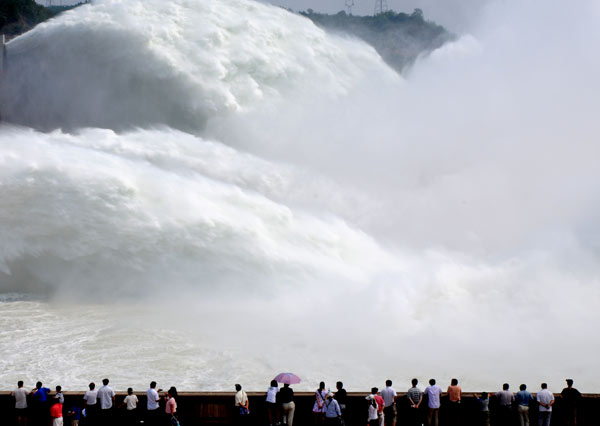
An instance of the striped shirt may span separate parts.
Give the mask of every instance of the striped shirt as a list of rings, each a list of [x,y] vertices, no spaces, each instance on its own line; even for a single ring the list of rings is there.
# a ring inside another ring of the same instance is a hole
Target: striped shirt
[[[410,388],[407,393],[407,395],[409,399],[413,404],[417,404],[422,397],[422,391],[415,386],[415,387]]]

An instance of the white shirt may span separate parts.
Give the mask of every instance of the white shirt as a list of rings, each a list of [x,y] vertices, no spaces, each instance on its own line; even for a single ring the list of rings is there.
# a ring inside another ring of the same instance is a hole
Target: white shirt
[[[239,406],[243,405],[245,406],[248,399],[247,396],[246,392],[242,390],[241,390],[237,392],[235,396],[235,406]]]
[[[543,389],[537,393],[537,401],[545,404],[549,404],[550,402],[554,400],[554,395],[546,389]],[[552,407],[545,407],[541,405],[540,405],[538,409],[541,412],[546,411],[544,412],[552,411]]]
[[[398,396],[397,395],[396,391],[391,387],[387,387],[381,391],[381,396],[383,397],[384,401],[385,407],[389,407],[393,405],[394,401],[394,397]]]
[[[87,400],[87,405],[95,405],[97,402],[97,395],[98,391],[96,390],[89,390],[91,391],[86,391],[83,398],[86,402]]]
[[[425,389],[424,394],[428,396],[428,407],[436,409],[436,408],[440,408],[441,404],[440,403],[440,396],[442,395],[442,391],[440,387],[436,385],[432,385],[434,386],[429,386]]]
[[[276,394],[277,394],[279,390],[278,387],[269,387],[267,393],[266,401],[272,403],[276,403]]]
[[[98,390],[97,397],[100,401],[100,409],[110,409],[112,406],[112,398],[116,395],[113,389],[107,385],[103,386]]]
[[[159,397],[158,393],[155,389],[151,388],[147,390],[147,409],[150,410],[155,410],[159,408],[159,402],[158,404]]]
[[[369,404],[368,409],[368,421],[375,420],[379,419],[378,418],[377,410],[377,406],[374,407],[372,404]]]
[[[27,401],[26,399],[29,392],[24,388],[22,387],[13,391],[13,395],[14,395],[16,401],[15,406],[15,408],[19,409],[23,409],[27,408]]]
[[[133,395],[127,395],[124,400],[127,406],[127,410],[133,410],[137,408],[138,399],[137,396],[132,394]]]

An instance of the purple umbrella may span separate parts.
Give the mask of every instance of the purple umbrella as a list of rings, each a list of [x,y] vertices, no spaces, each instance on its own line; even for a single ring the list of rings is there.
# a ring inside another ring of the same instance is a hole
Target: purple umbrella
[[[301,382],[300,378],[294,374],[289,372],[287,373],[281,373],[274,378],[274,380],[280,383],[289,384],[296,384]]]

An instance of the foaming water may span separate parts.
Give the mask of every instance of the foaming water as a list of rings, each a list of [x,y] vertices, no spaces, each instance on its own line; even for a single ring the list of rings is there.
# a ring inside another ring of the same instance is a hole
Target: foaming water
[[[324,33],[306,20],[273,7],[243,0],[158,2],[105,0],[80,7],[10,42],[2,110],[12,123],[0,126],[0,346],[1,388],[23,379],[83,389],[89,380],[109,376],[118,388],[143,388],[151,379],[183,389],[227,390],[235,381],[259,390],[279,371],[292,370],[306,380],[296,389],[311,389],[319,380],[344,380],[350,390],[364,390],[391,377],[397,382],[434,377],[441,383],[458,376],[464,389],[491,389],[506,381],[514,384],[546,381],[556,389],[566,376],[574,376],[581,390],[593,391],[599,375],[595,359],[599,344],[588,336],[600,321],[592,301],[598,300],[598,153],[596,116],[599,62],[586,47],[598,37],[598,8],[586,2],[583,22],[566,39],[546,44],[563,12],[560,5],[533,2],[523,9],[493,2],[479,29],[419,61],[404,79],[391,72],[368,45]],[[529,19],[544,9],[544,23]]]

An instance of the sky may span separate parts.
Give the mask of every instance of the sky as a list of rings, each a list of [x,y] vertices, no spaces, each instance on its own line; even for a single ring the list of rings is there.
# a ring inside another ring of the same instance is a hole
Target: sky
[[[459,33],[466,32],[479,14],[480,10],[487,4],[488,0],[386,0],[388,8],[397,12],[412,12],[416,7],[423,10],[426,18],[444,26],[451,31]],[[270,3],[297,11],[301,11],[310,8],[318,12],[329,13],[336,13],[342,10],[346,10],[345,0],[262,0],[263,2]],[[352,13],[356,15],[373,15],[376,0],[353,0]],[[52,0],[52,4],[57,5],[78,3],[76,0]],[[36,0],[40,4],[47,5],[49,0]]]
[[[416,7],[423,10],[426,18],[445,26],[452,31],[459,32],[466,31],[487,1],[483,0],[387,0],[388,8],[397,12],[412,12]],[[310,8],[318,12],[335,13],[345,9],[345,0],[268,0],[268,2],[298,11]],[[374,13],[375,0],[354,0],[354,5],[352,9],[353,14],[360,15],[370,15]]]

